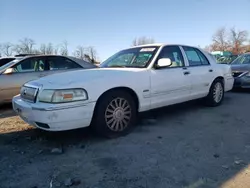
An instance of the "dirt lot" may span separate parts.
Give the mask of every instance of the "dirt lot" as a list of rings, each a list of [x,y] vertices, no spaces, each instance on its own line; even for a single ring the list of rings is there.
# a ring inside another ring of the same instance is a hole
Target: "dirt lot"
[[[54,133],[45,132],[28,126],[15,116],[8,106],[4,106],[0,111],[0,188],[12,187],[23,188],[50,188],[59,187],[108,188],[179,188],[183,187],[190,188],[201,188],[220,187],[227,188],[236,187],[241,188],[250,187],[250,169],[248,165],[250,161],[250,92],[226,93],[224,104],[216,108],[206,108],[195,101],[158,110],[144,116],[156,118],[142,120],[132,134],[125,137],[109,140],[97,137],[88,129]]]

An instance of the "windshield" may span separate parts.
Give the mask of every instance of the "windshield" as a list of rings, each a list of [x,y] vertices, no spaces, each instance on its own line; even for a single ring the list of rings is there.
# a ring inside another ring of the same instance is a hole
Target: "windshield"
[[[158,49],[159,48],[155,46],[151,46],[149,47],[141,47],[124,50],[121,51],[112,56],[102,63],[101,62],[100,67],[104,68],[111,67],[130,67],[143,68],[147,66],[149,66],[148,65],[154,56]]]
[[[250,64],[250,54],[246,54],[242,55],[235,59],[231,64]]]

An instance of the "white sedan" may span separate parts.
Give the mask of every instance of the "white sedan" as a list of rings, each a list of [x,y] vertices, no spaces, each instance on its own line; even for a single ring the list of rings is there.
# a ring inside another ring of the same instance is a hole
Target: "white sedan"
[[[153,44],[134,47],[120,51],[102,63],[99,68],[61,73],[41,78],[24,84],[19,95],[13,98],[13,108],[25,122],[36,127],[49,131],[59,131],[91,126],[99,133],[108,137],[116,137],[129,133],[136,123],[137,113],[165,106],[195,99],[203,98],[205,103],[210,106],[217,106],[222,103],[224,96],[224,92],[231,90],[233,86],[234,80],[232,76],[231,69],[228,65],[217,64],[210,54],[198,48],[184,45],[175,45]]]

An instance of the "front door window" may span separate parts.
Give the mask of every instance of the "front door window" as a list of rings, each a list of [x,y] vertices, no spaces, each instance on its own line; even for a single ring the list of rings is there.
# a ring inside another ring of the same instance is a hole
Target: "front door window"
[[[172,65],[169,67],[183,67],[184,65],[184,60],[181,52],[179,47],[177,46],[167,46],[163,48],[159,56],[159,60],[161,58],[169,58],[171,61]]]
[[[35,72],[44,71],[45,65],[45,63],[44,58],[36,57],[32,58],[29,58],[25,59],[11,68],[15,69],[14,70],[14,72],[19,73],[31,72]]]

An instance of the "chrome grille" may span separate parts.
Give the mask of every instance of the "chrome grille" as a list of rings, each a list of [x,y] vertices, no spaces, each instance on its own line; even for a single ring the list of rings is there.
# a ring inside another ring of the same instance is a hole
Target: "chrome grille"
[[[34,103],[36,99],[38,91],[38,88],[36,88],[24,86],[21,88],[20,95],[21,93],[21,99],[22,97],[25,101],[26,100],[30,102],[33,102]]]

